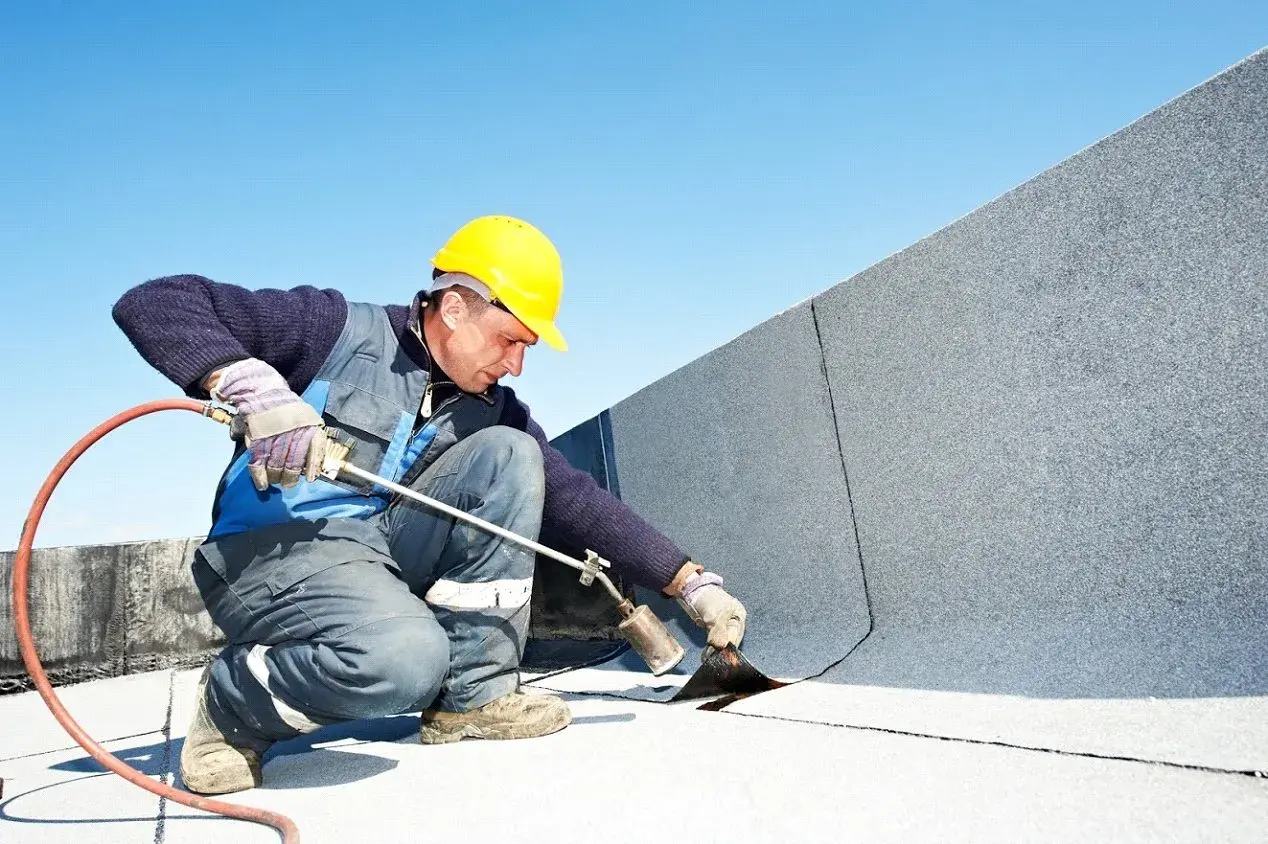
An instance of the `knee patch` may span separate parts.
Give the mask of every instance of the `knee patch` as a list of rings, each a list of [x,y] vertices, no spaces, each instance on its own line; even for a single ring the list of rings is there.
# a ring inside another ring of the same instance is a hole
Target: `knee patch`
[[[444,630],[434,618],[418,617],[396,617],[371,624],[352,633],[342,655],[356,676],[352,679],[374,698],[385,715],[400,711],[421,699],[434,697],[448,672],[450,655],[448,638]]]
[[[472,435],[471,439],[479,441],[480,453],[492,456],[499,472],[509,472],[517,474],[540,474],[544,472],[544,462],[540,446],[534,438],[527,433],[505,426],[494,426],[480,431]]]

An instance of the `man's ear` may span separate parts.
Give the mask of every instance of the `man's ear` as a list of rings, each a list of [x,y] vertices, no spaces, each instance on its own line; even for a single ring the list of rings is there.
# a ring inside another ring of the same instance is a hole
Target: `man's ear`
[[[444,291],[441,295],[438,310],[440,316],[446,327],[452,331],[468,317],[468,311],[467,306],[461,295],[452,289]]]

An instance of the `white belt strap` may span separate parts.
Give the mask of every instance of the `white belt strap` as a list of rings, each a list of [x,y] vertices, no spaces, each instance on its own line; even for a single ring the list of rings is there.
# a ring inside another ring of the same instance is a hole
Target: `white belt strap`
[[[533,578],[521,579],[506,579],[483,582],[465,583],[443,579],[437,581],[423,597],[428,604],[451,610],[477,610],[495,608],[518,608],[528,603],[531,598]]]
[[[268,693],[279,717],[289,726],[303,733],[309,733],[322,727],[272,693],[269,681],[270,674],[264,656],[269,647],[257,644],[247,653],[246,664],[251,674]]]

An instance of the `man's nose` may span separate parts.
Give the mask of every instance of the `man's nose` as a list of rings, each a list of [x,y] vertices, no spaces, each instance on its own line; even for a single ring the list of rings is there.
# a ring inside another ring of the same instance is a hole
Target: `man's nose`
[[[515,344],[508,357],[506,364],[509,374],[515,377],[519,377],[522,371],[525,351],[525,346],[519,344]]]

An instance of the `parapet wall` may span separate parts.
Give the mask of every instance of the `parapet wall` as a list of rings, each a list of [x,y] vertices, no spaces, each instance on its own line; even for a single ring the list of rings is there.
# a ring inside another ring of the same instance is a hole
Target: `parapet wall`
[[[35,550],[30,568],[29,590],[33,633],[41,660],[55,685],[178,665],[197,664],[216,652],[225,641],[202,607],[187,567],[200,538],[95,546],[61,547]],[[12,624],[11,594],[14,551],[0,555],[0,584],[6,593],[0,620],[0,692],[16,691],[29,687]]]

